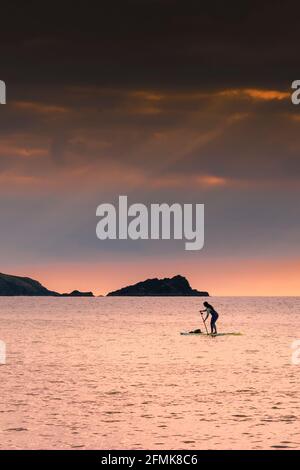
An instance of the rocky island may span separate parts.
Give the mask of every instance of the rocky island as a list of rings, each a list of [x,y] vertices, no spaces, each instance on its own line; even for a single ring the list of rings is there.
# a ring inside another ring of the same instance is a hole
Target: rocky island
[[[65,293],[61,295],[64,297],[94,297],[94,295],[93,293],[89,291],[90,292],[81,292],[77,290],[75,290],[70,293]]]
[[[172,278],[168,278],[160,279],[156,278],[143,281],[136,284],[125,287],[107,294],[109,296],[209,296],[208,292],[204,291],[199,291],[195,289],[192,289],[187,279],[181,275],[177,275]]]

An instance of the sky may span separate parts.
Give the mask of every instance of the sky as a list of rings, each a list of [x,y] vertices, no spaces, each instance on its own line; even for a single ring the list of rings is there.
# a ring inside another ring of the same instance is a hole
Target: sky
[[[299,201],[300,189],[300,107],[291,104],[291,82],[300,78],[298,50],[300,7],[296,2],[243,2],[238,6],[233,3],[162,0],[124,0],[99,3],[97,7],[62,1],[59,7],[29,1],[22,6],[6,5],[1,7],[0,56],[0,79],[7,83],[7,104],[0,107],[0,272],[36,278],[50,289],[62,292],[78,289],[101,294],[150,277],[185,275],[194,288],[208,291],[213,295],[300,295]],[[126,194],[130,203],[205,203],[205,246],[200,252],[185,252],[182,242],[150,241],[101,241],[96,238],[96,207],[103,202],[115,203],[120,194]]]

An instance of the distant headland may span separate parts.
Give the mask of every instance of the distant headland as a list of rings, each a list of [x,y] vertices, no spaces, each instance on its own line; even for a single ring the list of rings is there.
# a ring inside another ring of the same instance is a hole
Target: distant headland
[[[37,281],[27,277],[23,277],[11,275],[0,273],[0,296],[43,296],[66,297],[93,297],[93,292],[81,292],[77,290],[74,291],[69,294],[65,293],[64,294],[60,294],[54,291],[49,290]]]
[[[209,296],[208,292],[192,289],[187,279],[180,275],[169,278],[157,279],[159,278],[150,279],[128,286],[122,288],[118,290],[108,293],[107,296]],[[22,277],[0,273],[0,296],[30,296],[75,297],[94,297],[93,292],[82,292],[75,290],[70,293],[65,293],[61,294],[57,292],[49,290],[39,282],[28,277]]]

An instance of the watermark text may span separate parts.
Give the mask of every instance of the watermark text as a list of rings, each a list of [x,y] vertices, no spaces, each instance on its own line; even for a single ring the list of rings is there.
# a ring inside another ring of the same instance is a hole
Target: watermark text
[[[6,104],[6,85],[4,81],[0,80],[0,104]]]
[[[291,96],[291,100],[294,105],[299,105],[300,103],[300,80],[295,80],[294,82],[293,80],[291,87],[294,91]]]
[[[145,205],[140,203],[135,203],[129,206],[127,196],[119,196],[119,203],[117,208],[113,204],[107,203],[101,204],[97,207],[96,214],[100,219],[96,228],[96,234],[98,239],[103,240],[125,240],[129,239],[134,240],[185,240],[185,250],[201,250],[204,245],[204,204],[186,204],[174,203],[170,205],[166,203]]]
[[[0,340],[0,365],[2,365],[6,364],[6,343],[4,341]]]

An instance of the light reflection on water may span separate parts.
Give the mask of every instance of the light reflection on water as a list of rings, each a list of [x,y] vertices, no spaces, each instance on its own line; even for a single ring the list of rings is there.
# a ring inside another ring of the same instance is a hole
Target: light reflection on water
[[[202,327],[198,311],[202,303],[202,298],[106,298],[84,299],[27,298],[0,298],[0,339],[7,343],[7,364],[0,367],[0,448],[104,448],[157,449],[300,448],[299,401],[300,366],[291,365],[291,343],[300,337],[300,298],[218,298],[210,299],[220,314],[219,330],[224,332],[241,331],[243,336],[224,336],[216,338],[193,336],[180,336],[180,331]]]

